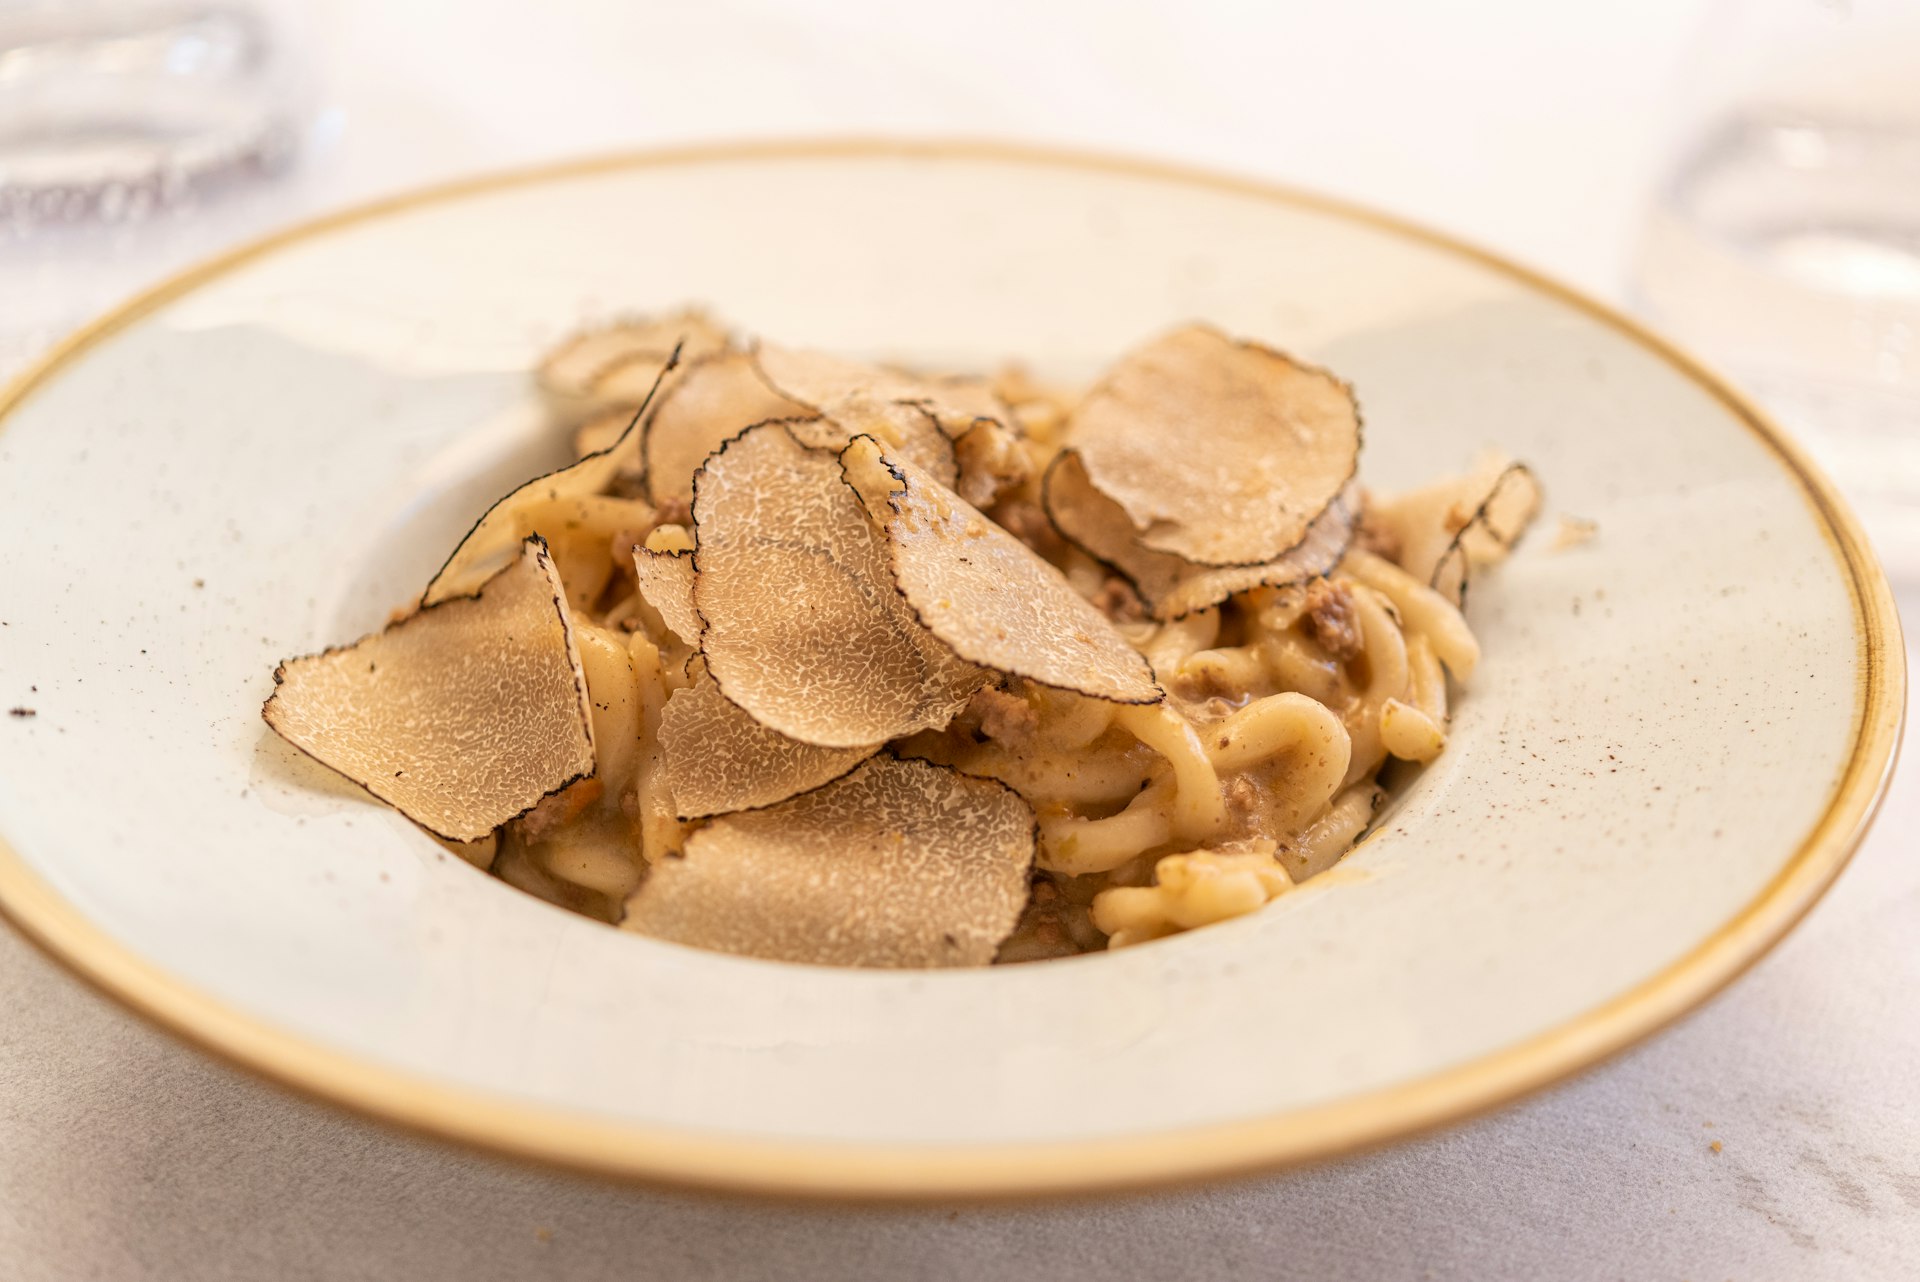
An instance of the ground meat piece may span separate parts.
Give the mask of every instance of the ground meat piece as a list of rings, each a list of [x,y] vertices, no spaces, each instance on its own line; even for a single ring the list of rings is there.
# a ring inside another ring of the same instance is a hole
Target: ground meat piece
[[[1094,888],[1085,887],[1070,895],[1048,875],[1040,874],[1034,879],[1030,899],[1015,929],[1002,946],[996,958],[999,963],[1017,963],[1069,956],[1103,949],[1106,939],[1089,920],[1088,909]]]
[[[1028,499],[1014,499],[996,505],[988,514],[993,520],[1044,558],[1055,561],[1065,554],[1067,546],[1040,505]]]
[[[1129,622],[1141,620],[1146,617],[1145,607],[1137,592],[1127,580],[1119,576],[1109,576],[1091,602],[1114,622]]]
[[[529,845],[538,843],[559,829],[600,798],[604,790],[602,782],[598,777],[589,777],[559,792],[544,798],[516,822],[521,837]]]
[[[1037,727],[1037,713],[1025,699],[1000,688],[990,686],[981,688],[973,697],[967,711],[978,716],[981,735],[1003,743],[1014,743],[1031,736]]]
[[[1344,662],[1357,656],[1364,646],[1356,607],[1349,589],[1343,584],[1320,578],[1307,587],[1305,620],[1311,636],[1331,658]]]
[[[1237,837],[1260,834],[1261,823],[1264,818],[1261,791],[1254,781],[1243,774],[1237,774],[1223,780],[1223,793],[1228,820],[1223,834]]]

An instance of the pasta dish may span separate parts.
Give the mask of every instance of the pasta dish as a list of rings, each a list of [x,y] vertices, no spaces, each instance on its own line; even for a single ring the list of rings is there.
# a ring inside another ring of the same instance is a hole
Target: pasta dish
[[[1416,490],[1375,494],[1357,480],[1363,429],[1354,390],[1329,371],[1198,324],[1170,331],[1123,355],[1091,389],[1061,389],[1011,367],[989,377],[913,371],[738,337],[701,312],[686,312],[591,329],[561,344],[536,371],[540,394],[578,461],[517,488],[485,512],[421,595],[380,634],[280,665],[264,714],[274,730],[508,884],[566,909],[657,939],[766,959],[847,966],[923,967],[1025,962],[1130,946],[1253,912],[1340,861],[1374,820],[1391,763],[1432,763],[1447,747],[1450,706],[1481,653],[1461,611],[1471,577],[1506,557],[1539,507],[1529,470],[1498,455]]]

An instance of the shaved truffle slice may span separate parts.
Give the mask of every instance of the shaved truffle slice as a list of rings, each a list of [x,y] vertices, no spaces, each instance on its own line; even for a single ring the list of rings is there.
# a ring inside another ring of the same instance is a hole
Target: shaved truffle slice
[[[1471,572],[1503,561],[1539,512],[1541,490],[1531,470],[1496,453],[1483,457],[1472,472],[1401,494],[1381,503],[1381,522],[1398,537],[1401,567],[1457,603],[1462,601]]]
[[[1232,340],[1212,329],[1196,324],[1157,339],[1122,359],[1075,410],[1068,424],[1066,444],[1078,453],[1089,482],[1123,510],[1144,547],[1205,565],[1255,565],[1273,561],[1302,542],[1309,527],[1354,477],[1360,444],[1359,412],[1348,386],[1330,374],[1256,344]]]
[[[616,407],[593,415],[574,429],[572,438],[576,456],[580,458],[605,451],[619,439],[633,420],[633,409]],[[638,475],[638,463],[631,470],[631,474]]]
[[[684,820],[768,806],[808,791],[842,776],[878,751],[879,745],[849,748],[826,748],[800,743],[762,725],[726,698],[697,658],[691,666],[691,684],[670,695],[661,718],[660,735],[667,779],[678,816]]]
[[[637,469],[639,424],[648,404],[644,399],[612,444],[569,465],[529,481],[495,502],[479,519],[429,583],[422,596],[422,606],[469,594],[511,559],[520,540],[529,532],[520,528],[521,517],[536,506],[604,494],[625,470]],[[672,356],[655,377],[654,391],[675,362]]]
[[[905,398],[925,406],[948,435],[956,440],[980,424],[994,423],[1017,435],[1018,420],[995,390],[990,379],[972,376],[952,376],[919,380],[919,390]]]
[[[765,421],[813,416],[811,408],[784,396],[767,385],[749,354],[727,351],[692,364],[664,391],[644,430],[642,444],[647,494],[655,504],[691,503],[693,474],[707,457],[743,429]]]
[[[699,310],[686,310],[665,316],[629,318],[576,333],[553,350],[536,370],[536,380],[554,416],[567,423],[577,422],[599,410],[622,405],[630,411],[641,401],[665,368],[671,354],[679,347],[683,360],[691,360],[725,348],[729,337],[722,326]]]
[[[1062,535],[1118,571],[1132,585],[1154,619],[1166,621],[1216,605],[1235,594],[1262,586],[1284,586],[1328,573],[1341,559],[1352,542],[1360,511],[1359,488],[1352,484],[1309,525],[1305,539],[1281,556],[1256,566],[1202,566],[1140,545],[1123,510],[1089,483],[1079,457],[1070,452],[1059,455],[1046,473],[1043,495],[1046,511]]]
[[[543,541],[531,538],[513,563],[483,585],[476,596],[444,600],[345,648],[287,661],[275,671],[276,689],[263,708],[265,722],[290,743],[359,784],[431,832],[450,841],[474,842],[594,771],[595,757],[585,676],[559,579]]]
[[[946,436],[957,439],[983,418],[1014,427],[1014,418],[986,380],[969,378],[929,378],[817,351],[787,348],[763,342],[756,348],[755,359],[769,386],[831,417],[836,407],[849,400],[892,401],[919,405]]]
[[[661,860],[629,902],[623,927],[645,935],[726,953],[810,964],[899,968],[985,966],[1015,925],[1027,897],[1034,842],[1034,815],[1022,798],[1003,785],[921,761],[878,756],[840,780],[775,807],[718,818],[689,838],[683,858]]]
[[[837,453],[857,436],[872,437],[897,456],[914,462],[949,487],[958,480],[958,464],[955,446],[924,407],[913,403],[857,397],[837,402],[830,414],[807,421],[796,421],[786,425],[793,437],[807,447]]]
[[[657,611],[668,628],[682,641],[691,646],[699,645],[702,629],[701,620],[694,603],[695,568],[691,551],[669,552],[654,551],[644,546],[635,546],[633,553],[639,594]]]
[[[847,477],[889,539],[891,568],[901,591],[923,624],[963,659],[1006,673],[1111,702],[1151,704],[1164,696],[1145,657],[1122,637],[1105,615],[1072,588],[1062,573],[918,466],[901,458],[890,458],[872,438],[859,437],[840,456]]]
[[[727,696],[764,725],[803,742],[829,747],[858,747],[945,725],[988,676],[962,660],[920,625],[894,585],[885,541],[844,479],[836,456],[803,447],[781,423],[750,428],[707,461],[695,477],[695,604],[704,623],[702,649],[713,677]]]
[[[1475,572],[1505,560],[1539,511],[1541,495],[1537,480],[1528,467],[1515,463],[1503,470],[1465,525],[1451,539],[1430,576],[1430,586],[1456,604],[1464,604],[1469,582]]]

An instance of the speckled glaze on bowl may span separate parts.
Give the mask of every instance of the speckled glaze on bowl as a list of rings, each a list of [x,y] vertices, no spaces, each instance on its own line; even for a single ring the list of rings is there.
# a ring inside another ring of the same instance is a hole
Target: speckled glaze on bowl
[[[1776,941],[1838,871],[1866,823],[1894,753],[1903,703],[1902,654],[1888,591],[1851,518],[1798,452],[1734,394],[1629,322],[1511,266],[1385,219],[1268,188],[1146,165],[984,146],[853,143],[738,147],[607,160],[442,189],[299,228],[188,274],[83,332],[6,395],[0,426],[0,702],[37,713],[0,718],[0,908],[51,953],[123,1001],[216,1053],[311,1093],[419,1130],[588,1170],[679,1183],[792,1194],[921,1197],[1097,1190],[1248,1170],[1345,1151],[1486,1108],[1587,1065],[1694,1006]],[[701,954],[574,918],[485,878],[271,737],[257,717],[273,660],[361,632],[414,590],[479,504],[552,454],[524,373],[544,345],[585,318],[690,300],[792,342],[968,367],[1019,355],[1050,376],[1081,377],[1140,336],[1193,316],[1297,350],[1352,379],[1367,411],[1367,478],[1390,487],[1459,466],[1491,443],[1531,460],[1550,493],[1544,528],[1470,603],[1487,659],[1460,705],[1453,742],[1341,870],[1251,918],[1116,954],[976,973],[846,973]],[[1558,512],[1598,522],[1591,543],[1553,550]]]

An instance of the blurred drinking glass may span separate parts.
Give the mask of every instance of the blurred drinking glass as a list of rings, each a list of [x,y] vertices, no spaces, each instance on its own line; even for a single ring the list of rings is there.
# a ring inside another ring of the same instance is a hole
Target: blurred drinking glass
[[[287,33],[290,11],[225,0],[0,0],[0,382],[90,316],[125,295],[284,213],[284,183],[269,200],[259,179],[288,171],[312,133],[311,87]]]
[[[1920,577],[1920,5],[1911,0],[1723,0],[1710,8],[1678,94],[1686,127],[1650,214],[1633,285],[1636,302],[1657,322],[1732,374],[1807,442],[1858,506],[1892,573]]]
[[[265,17],[251,5],[232,3],[167,3],[136,0],[0,0],[0,232],[20,236],[43,226],[87,221],[128,221],[205,196],[217,187],[278,170],[288,162],[299,139],[298,95]]]

